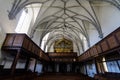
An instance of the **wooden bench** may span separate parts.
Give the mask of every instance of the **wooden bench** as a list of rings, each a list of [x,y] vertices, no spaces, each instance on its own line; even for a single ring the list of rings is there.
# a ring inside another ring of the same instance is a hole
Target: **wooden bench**
[[[98,80],[120,80],[120,73],[114,73],[110,72],[106,72],[104,73],[96,74],[94,78]]]

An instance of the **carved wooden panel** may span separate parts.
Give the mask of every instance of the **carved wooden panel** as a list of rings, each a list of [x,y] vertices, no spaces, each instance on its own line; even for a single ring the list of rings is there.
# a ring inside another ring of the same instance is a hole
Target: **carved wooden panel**
[[[80,61],[84,60],[83,59],[83,56],[80,56]]]
[[[52,58],[52,61],[61,62],[73,62],[77,60],[74,58]]]
[[[42,57],[43,53],[44,52],[40,51],[39,56]]]
[[[41,58],[44,58],[45,57],[43,51],[41,53]]]
[[[116,36],[119,42],[119,46],[120,44],[120,31],[118,32],[116,32]]]
[[[31,50],[30,51],[34,53],[33,50],[33,48],[34,44],[32,42],[31,44]]]
[[[3,45],[6,46],[12,46],[14,39],[15,35],[8,35],[7,34],[6,39]]]
[[[87,53],[84,53],[84,59],[87,59]]]
[[[82,59],[80,55],[78,58],[78,61],[81,61]]]
[[[16,35],[13,43],[13,46],[17,46],[22,47],[23,39],[24,39],[24,35]]]
[[[93,56],[94,56],[94,53],[92,47],[90,50],[90,55]]]
[[[104,40],[105,41],[101,42],[101,46],[103,51],[107,51],[109,49],[108,46],[107,42]]]
[[[91,56],[89,51],[87,51],[87,56],[90,57]]]
[[[82,55],[83,61],[85,58],[85,54]]]
[[[86,60],[88,57],[87,53],[88,52],[84,53],[85,57]]]
[[[90,56],[87,50],[84,54],[85,55],[85,59],[89,58]]]
[[[111,49],[117,47],[118,45],[118,43],[114,36],[110,36],[107,40],[109,45]]]
[[[102,53],[102,51],[100,45],[99,44],[97,45],[96,46],[98,52],[99,53],[97,54]]]
[[[81,60],[83,60],[83,55],[80,56]]]
[[[35,54],[38,55],[40,54],[40,50],[39,47],[36,47],[35,50]]]
[[[98,53],[96,46],[93,46],[93,51],[94,55],[97,55]]]
[[[30,41],[29,43],[28,50],[31,51],[32,47],[32,43]]]
[[[32,45],[32,52],[35,53],[36,46],[34,45]]]
[[[85,58],[86,60],[88,57],[87,51],[85,54],[84,52]]]
[[[55,52],[57,53],[49,53],[48,52],[49,56],[54,57],[76,57],[77,55],[77,53],[73,52],[57,52],[59,53]]]
[[[49,61],[49,57],[43,52],[42,51],[41,58],[47,61]]]
[[[25,39],[24,37],[23,48],[28,49],[29,43],[29,41],[26,37]]]

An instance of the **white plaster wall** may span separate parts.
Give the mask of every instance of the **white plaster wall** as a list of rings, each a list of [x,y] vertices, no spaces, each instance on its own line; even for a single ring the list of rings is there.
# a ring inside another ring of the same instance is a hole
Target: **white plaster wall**
[[[1,47],[5,37],[5,34],[8,32],[15,32],[12,30],[14,26],[12,26],[16,23],[14,23],[15,21],[16,20],[12,21],[9,20],[7,15],[8,15],[7,9],[8,10],[10,10],[11,4],[9,4],[13,2],[13,0],[0,0],[0,49]]]
[[[7,32],[10,33],[15,32],[15,29],[20,15],[20,13],[15,17],[17,18],[13,20],[9,20],[8,16],[8,12],[6,11],[10,11],[10,10],[12,6],[12,4],[14,0],[0,0],[0,25],[4,30],[6,34]]]
[[[97,11],[96,13],[98,17],[98,19],[102,28],[103,33],[104,37],[106,36],[116,29],[120,26],[120,21],[119,23],[120,19],[120,10],[119,10],[115,7],[114,6],[109,4],[109,5],[100,6]],[[92,29],[89,30],[90,42],[91,47],[92,46],[96,43],[101,40],[99,37],[98,32],[94,29],[96,28],[91,27],[94,26],[90,24],[89,27]]]
[[[22,11],[18,13],[15,19],[11,20],[9,20],[8,16],[8,12],[6,11],[10,11],[10,10],[12,6],[12,2],[13,4],[14,0],[0,0],[0,65],[4,65],[4,68],[10,68],[12,63],[12,61],[10,60],[3,61],[2,59],[3,59],[5,55],[2,55],[1,52],[1,47],[5,38],[7,32],[8,33],[15,33],[15,29],[19,20],[19,18],[21,14]],[[36,43],[37,44],[39,45],[39,39],[40,35],[39,37],[39,32],[34,33],[37,34],[35,38],[36,39],[33,39]],[[18,63],[16,68],[23,68],[24,67],[24,63]],[[32,66],[29,68],[33,70],[33,66]]]
[[[1,48],[2,45],[6,35],[5,34],[5,33],[1,26],[0,27],[0,65],[2,63],[2,59]]]
[[[11,33],[15,32],[15,30],[17,23],[19,19],[19,17],[21,13],[20,13],[15,17],[17,18],[13,20],[9,20],[8,16],[8,12],[6,11],[10,11],[10,10],[12,6],[12,4],[14,0],[0,0],[0,49],[1,47],[1,46],[4,40],[6,33]]]
[[[38,31],[35,31],[34,35],[32,39],[39,47],[40,39],[40,34],[42,34]]]
[[[90,28],[88,32],[89,33],[90,45],[91,46],[92,46],[99,41],[100,41],[99,35],[95,28],[96,27],[92,27],[94,26],[90,24],[89,27]]]
[[[73,43],[73,52],[78,52],[78,49],[75,43]]]
[[[48,52],[54,52],[54,44],[52,44]]]
[[[120,10],[119,10],[115,7],[111,5],[107,5],[109,6],[101,6],[99,15],[100,17],[100,23],[102,27],[102,29],[104,36],[108,35],[110,33],[120,26]]]
[[[3,59],[5,55],[2,55],[1,52],[1,47],[5,38],[6,34],[7,33],[11,33],[15,32],[15,30],[17,23],[19,19],[19,17],[21,13],[21,12],[18,14],[14,20],[9,20],[8,16],[8,12],[6,11],[10,11],[10,10],[12,6],[12,4],[14,0],[0,0],[0,64],[2,65],[4,63]],[[13,61],[8,60],[4,61],[6,62],[4,66],[4,68],[9,68],[11,66],[12,62]]]

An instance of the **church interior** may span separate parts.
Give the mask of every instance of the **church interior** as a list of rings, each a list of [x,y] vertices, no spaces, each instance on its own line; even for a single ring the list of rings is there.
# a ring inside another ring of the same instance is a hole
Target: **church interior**
[[[0,80],[120,80],[120,0],[0,0]]]

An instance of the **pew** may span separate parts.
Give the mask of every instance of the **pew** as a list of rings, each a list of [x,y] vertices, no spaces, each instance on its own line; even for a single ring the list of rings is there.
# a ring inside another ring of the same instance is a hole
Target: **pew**
[[[94,76],[95,79],[100,80],[120,80],[120,73],[107,72],[103,73],[97,74]]]
[[[25,74],[27,75],[14,76],[7,76],[0,78],[2,80],[35,80],[37,76],[36,76],[32,74]]]
[[[95,79],[87,76],[83,74],[79,74],[69,73],[43,73],[45,74],[41,74],[36,80],[95,80]]]

